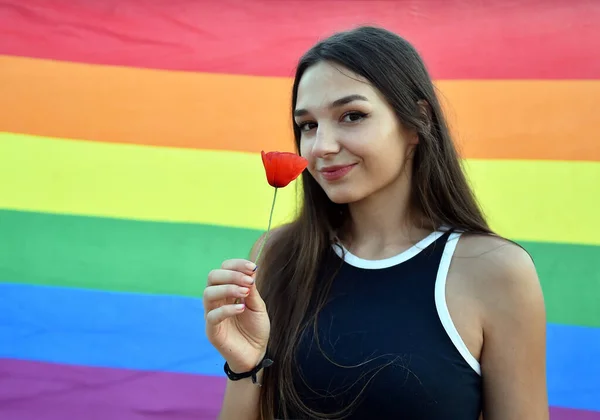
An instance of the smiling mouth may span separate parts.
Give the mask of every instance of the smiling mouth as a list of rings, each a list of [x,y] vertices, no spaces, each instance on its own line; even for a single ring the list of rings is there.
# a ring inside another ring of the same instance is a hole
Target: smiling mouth
[[[346,175],[353,169],[356,164],[352,164],[350,165],[342,166],[327,168],[325,168],[320,171],[323,178],[329,181],[333,181],[338,180],[342,178]]]

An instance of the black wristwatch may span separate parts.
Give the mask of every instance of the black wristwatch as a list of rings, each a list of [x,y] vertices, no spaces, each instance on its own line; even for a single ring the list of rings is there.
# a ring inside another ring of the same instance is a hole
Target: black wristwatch
[[[247,372],[241,373],[236,373],[231,370],[227,362],[225,362],[224,367],[224,371],[228,378],[233,381],[238,381],[250,377],[252,378],[252,384],[262,385],[257,382],[257,373],[262,369],[270,366],[274,363],[273,360],[269,359],[265,356],[259,364],[253,369]]]

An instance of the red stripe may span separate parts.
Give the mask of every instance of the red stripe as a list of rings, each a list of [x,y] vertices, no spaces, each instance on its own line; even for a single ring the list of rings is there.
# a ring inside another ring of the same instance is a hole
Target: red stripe
[[[526,0],[516,1],[494,0],[431,0],[427,1],[329,0],[280,1],[268,0],[185,0],[171,1],[149,0],[104,0],[100,2],[85,0],[0,0],[0,54],[36,57],[79,62],[165,69],[287,77],[292,75],[297,58],[318,39],[334,31],[365,23],[382,25],[397,32],[413,42],[422,53],[434,77],[440,79],[515,79],[600,78],[600,60],[596,54],[600,49],[600,2],[579,0]]]

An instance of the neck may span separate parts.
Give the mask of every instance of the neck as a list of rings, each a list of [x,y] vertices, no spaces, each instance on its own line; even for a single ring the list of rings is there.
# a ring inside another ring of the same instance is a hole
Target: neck
[[[402,175],[397,181],[359,202],[352,203],[348,206],[351,222],[349,229],[349,248],[354,254],[367,259],[378,259],[390,257],[410,247],[430,233],[431,229],[426,226],[418,225],[415,219],[416,214],[411,214],[410,189],[410,180]]]

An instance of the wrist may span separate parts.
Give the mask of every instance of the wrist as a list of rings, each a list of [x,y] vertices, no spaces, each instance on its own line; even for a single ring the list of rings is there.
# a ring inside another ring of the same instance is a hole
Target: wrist
[[[270,367],[274,361],[264,356],[254,367],[243,371],[236,371],[230,366],[228,362],[225,362],[224,367],[224,371],[226,375],[230,381],[239,381],[244,379],[251,378],[253,384],[261,385],[262,373],[263,369]]]
[[[266,356],[266,351],[263,351],[258,358],[245,362],[238,363],[226,361],[231,371],[239,374],[244,373],[250,371],[260,364]]]

